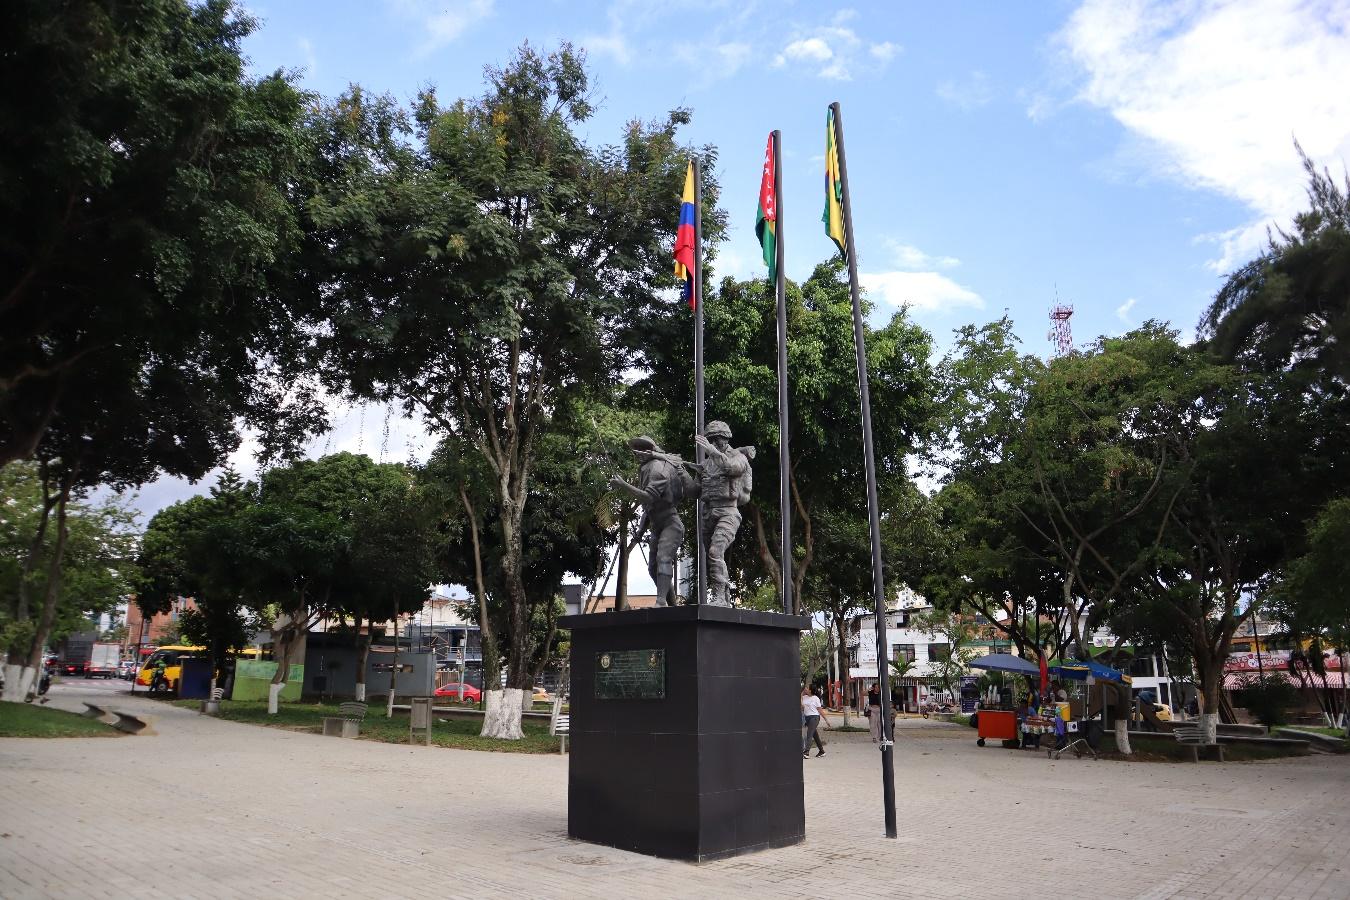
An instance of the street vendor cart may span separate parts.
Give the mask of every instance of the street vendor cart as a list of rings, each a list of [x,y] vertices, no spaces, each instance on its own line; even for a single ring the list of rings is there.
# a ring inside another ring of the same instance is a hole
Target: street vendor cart
[[[980,709],[976,714],[977,746],[985,746],[986,740],[993,739],[1000,740],[1005,748],[1020,747],[1018,718],[1016,712],[1010,709]],[[1019,657],[1002,653],[989,655],[972,661],[969,665],[973,668],[1031,677],[1040,676],[1039,666]]]
[[[988,739],[1001,740],[1008,746],[1016,746],[1018,739],[1017,717],[1015,711],[988,709],[982,709],[977,712],[977,745],[982,747]]]

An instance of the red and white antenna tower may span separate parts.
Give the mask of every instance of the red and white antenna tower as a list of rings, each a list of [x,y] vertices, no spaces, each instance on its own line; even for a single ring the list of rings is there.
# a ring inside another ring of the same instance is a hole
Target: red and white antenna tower
[[[1074,311],[1072,305],[1056,302],[1048,314],[1053,326],[1047,337],[1055,344],[1055,355],[1059,357],[1068,355],[1073,350],[1073,344],[1070,320]]]

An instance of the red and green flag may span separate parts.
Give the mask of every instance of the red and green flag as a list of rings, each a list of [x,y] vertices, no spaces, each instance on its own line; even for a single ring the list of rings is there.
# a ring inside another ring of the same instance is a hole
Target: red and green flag
[[[769,280],[776,281],[776,233],[777,211],[776,207],[775,162],[773,154],[773,138],[771,134],[767,143],[760,190],[755,231],[761,247],[764,260],[769,268]]]

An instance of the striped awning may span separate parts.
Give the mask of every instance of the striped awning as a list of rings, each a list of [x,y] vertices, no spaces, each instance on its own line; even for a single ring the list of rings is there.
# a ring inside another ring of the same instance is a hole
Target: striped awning
[[[1281,677],[1297,688],[1322,688],[1324,684],[1321,676],[1313,676],[1306,678],[1306,682],[1301,682],[1296,675],[1287,671],[1272,670],[1265,673],[1265,678]],[[1225,690],[1237,690],[1259,677],[1256,672],[1226,674],[1223,685]],[[1344,687],[1344,672],[1328,672],[1325,678],[1325,687],[1332,689],[1340,689]]]

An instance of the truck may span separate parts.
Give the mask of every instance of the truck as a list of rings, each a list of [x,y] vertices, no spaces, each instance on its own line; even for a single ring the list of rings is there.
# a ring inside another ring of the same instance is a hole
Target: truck
[[[93,642],[91,649],[91,654],[85,670],[85,677],[98,677],[111,678],[118,673],[120,661],[120,647],[117,643],[103,642]]]
[[[89,664],[94,644],[98,636],[96,632],[72,633],[59,642],[56,649],[58,662],[56,670],[65,675],[84,675]]]

